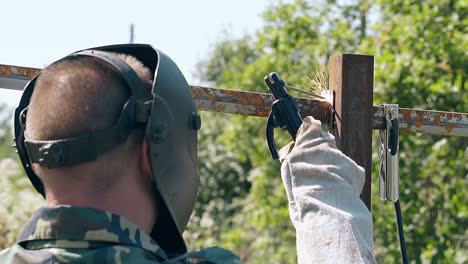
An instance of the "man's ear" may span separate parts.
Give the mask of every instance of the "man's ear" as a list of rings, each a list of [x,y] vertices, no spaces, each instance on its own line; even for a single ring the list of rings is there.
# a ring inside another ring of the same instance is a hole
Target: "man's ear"
[[[152,178],[149,180],[153,181],[153,177],[152,166],[149,157],[149,147],[146,136],[144,138],[142,144],[142,150],[141,148],[142,154],[141,156],[142,158],[140,162],[141,162],[141,168],[142,168],[145,175],[149,175]]]

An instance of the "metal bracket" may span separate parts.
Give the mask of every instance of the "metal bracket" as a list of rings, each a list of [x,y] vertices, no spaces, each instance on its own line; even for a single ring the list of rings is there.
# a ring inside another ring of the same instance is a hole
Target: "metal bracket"
[[[398,111],[399,107],[398,104],[382,104],[384,112],[384,117],[385,129],[379,130],[380,145],[379,143],[380,157],[379,184],[379,192],[381,200],[396,202],[399,198],[399,145],[399,122]]]

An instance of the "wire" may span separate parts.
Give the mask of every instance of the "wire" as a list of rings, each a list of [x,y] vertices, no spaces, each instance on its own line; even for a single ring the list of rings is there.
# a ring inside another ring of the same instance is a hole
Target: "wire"
[[[309,95],[309,96],[314,97],[321,99],[326,99],[325,97],[314,92],[301,89],[289,85],[285,85],[285,87],[291,90],[301,93]]]
[[[402,259],[403,264],[408,264],[408,258],[407,256],[406,245],[403,230],[402,216],[401,214],[400,203],[398,199],[394,204],[395,205],[395,209],[397,224],[398,234],[400,243],[400,247]]]

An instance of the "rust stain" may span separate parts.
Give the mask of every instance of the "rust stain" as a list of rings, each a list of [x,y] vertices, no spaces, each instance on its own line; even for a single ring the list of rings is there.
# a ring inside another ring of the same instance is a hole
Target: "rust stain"
[[[258,96],[252,96],[250,101],[250,103],[256,106],[260,106],[264,104],[264,99],[260,96],[256,95]]]
[[[28,69],[21,67],[16,67],[17,71],[18,71],[19,75],[24,76],[26,75],[26,70]]]
[[[265,110],[260,110],[257,112],[258,116],[265,117],[269,116],[270,112],[271,112],[270,109],[263,109]]]
[[[239,93],[234,96],[242,103],[240,104],[247,105],[248,103],[248,97],[244,94]]]
[[[219,104],[221,105],[218,105],[218,110],[222,112],[224,112],[226,108],[227,107],[223,104]]]
[[[203,103],[198,103],[197,105],[197,109],[200,110],[204,109],[203,108]]]
[[[40,71],[38,70],[37,70],[29,68],[30,69],[27,69],[26,75],[31,79]]]
[[[241,93],[240,91],[230,90],[220,90],[222,93],[228,95],[233,96]]]
[[[447,113],[447,115],[446,116],[448,120],[451,120],[452,118],[452,113]]]
[[[440,118],[440,114],[437,114],[434,118],[434,124],[436,125],[440,125],[441,121]]]
[[[199,91],[198,87],[193,87],[192,85],[191,89],[192,87],[192,96],[195,98],[200,97],[200,89]]]
[[[214,101],[216,98],[213,94],[209,93],[208,96],[207,95],[209,101]]]
[[[418,128],[422,126],[423,124],[423,113],[421,112],[417,112],[417,114],[415,126]]]
[[[449,124],[448,124],[446,125],[445,126],[445,127],[447,131],[447,132],[451,132],[453,130],[454,126]]]
[[[1,69],[2,69],[1,72],[2,75],[11,76],[13,75],[13,73],[10,66],[2,66]]]
[[[400,113],[402,114],[403,120],[407,123],[407,127],[410,128],[413,124],[411,116],[411,111],[401,111]]]
[[[428,118],[425,111],[415,111],[417,116],[415,125],[417,128],[421,127],[424,123],[430,121],[429,116]]]

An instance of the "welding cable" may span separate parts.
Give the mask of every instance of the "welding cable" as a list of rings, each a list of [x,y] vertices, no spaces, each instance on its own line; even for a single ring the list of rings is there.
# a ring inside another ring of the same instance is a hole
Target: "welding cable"
[[[400,203],[398,199],[394,204],[395,205],[395,209],[397,225],[399,239],[400,243],[400,247],[402,259],[403,264],[408,264],[408,258],[407,256],[406,245],[403,230],[402,216],[401,214]]]

